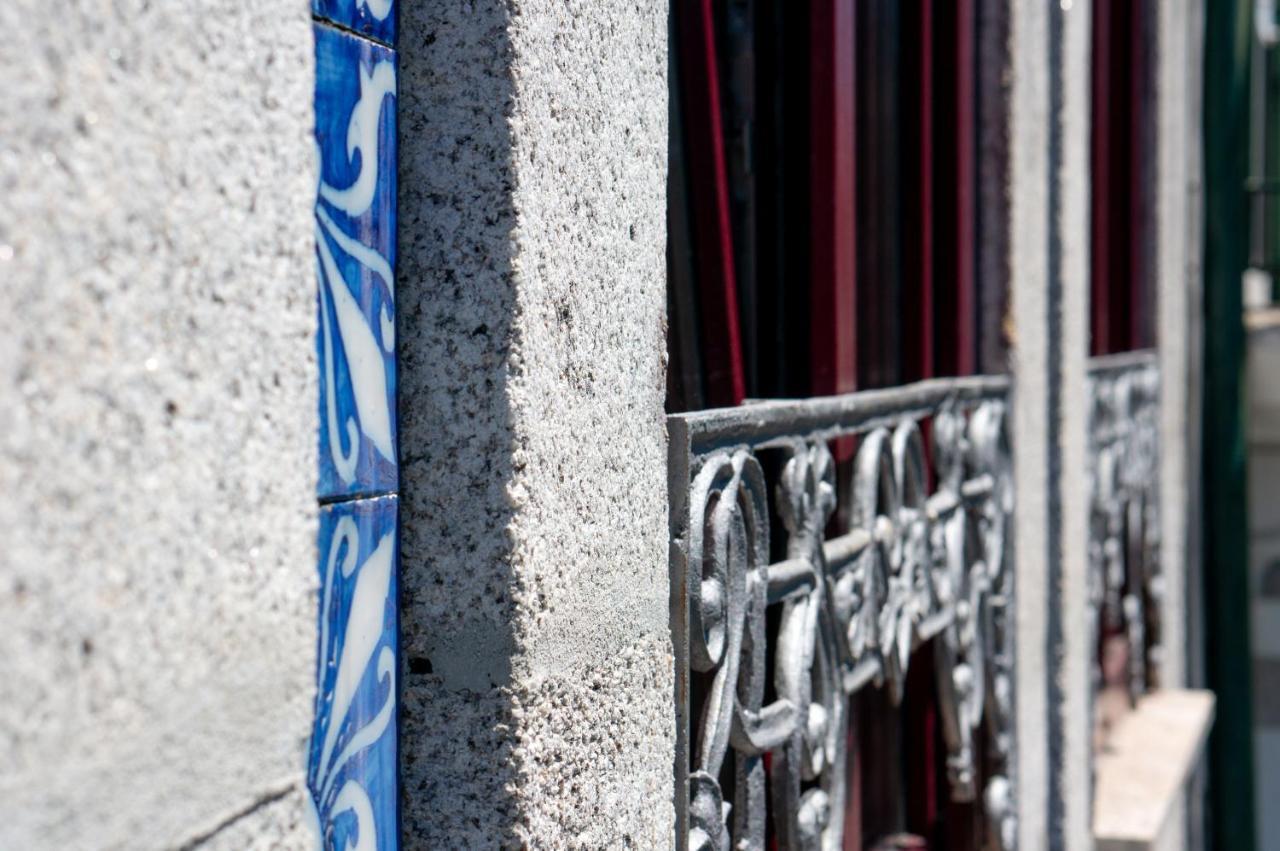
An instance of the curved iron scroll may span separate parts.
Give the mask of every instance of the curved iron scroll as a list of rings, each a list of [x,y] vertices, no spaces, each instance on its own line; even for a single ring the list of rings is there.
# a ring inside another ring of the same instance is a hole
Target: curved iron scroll
[[[1004,378],[935,380],[902,388],[807,401],[755,403],[737,409],[672,416],[672,619],[677,657],[678,759],[676,769],[679,841],[688,849],[763,849],[769,822],[780,849],[838,849],[842,842],[850,695],[862,688],[883,687],[895,705],[901,702],[913,650],[932,640],[951,795],[959,801],[983,800],[992,838],[1004,849],[1015,845],[1013,682],[1013,574],[1005,535],[1013,501]],[[837,494],[836,467],[828,443],[845,435],[861,435],[847,488]],[[770,561],[770,526],[787,536],[778,561]],[[827,538],[828,523],[839,511],[849,532]],[[767,483],[761,459],[775,453],[772,481]],[[987,752],[979,753],[976,732],[985,723]]]
[[[1098,636],[1099,646],[1093,677],[1095,691],[1106,685],[1122,686],[1132,700],[1160,684],[1161,640],[1160,606],[1164,582],[1160,571],[1159,460],[1159,370],[1154,351],[1143,351],[1093,358],[1088,372],[1091,403],[1090,446],[1091,508],[1089,551],[1090,634]],[[1124,647],[1119,671],[1109,670],[1110,650],[1111,645]]]

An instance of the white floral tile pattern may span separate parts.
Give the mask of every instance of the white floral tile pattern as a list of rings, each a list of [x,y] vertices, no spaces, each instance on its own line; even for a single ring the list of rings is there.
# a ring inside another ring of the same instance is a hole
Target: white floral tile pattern
[[[397,498],[393,496],[338,502],[321,509],[320,550],[320,604],[316,717],[310,749],[308,776],[315,821],[325,849],[384,851],[397,848],[397,682],[398,628],[397,581]]]
[[[337,851],[394,851],[399,848],[398,732],[398,582],[395,312],[394,291],[396,212],[396,58],[393,50],[358,33],[390,41],[395,27],[391,0],[314,0],[316,65],[315,129],[320,168],[315,211],[319,327],[317,338],[320,372],[318,499],[320,503],[317,692],[308,764],[308,784],[314,825],[322,848]]]
[[[316,137],[321,159],[321,175],[316,204],[316,233],[319,286],[321,391],[319,496],[323,499],[394,492],[397,486],[395,397],[394,298],[396,163],[395,111],[396,65],[392,50],[321,24],[316,24]]]

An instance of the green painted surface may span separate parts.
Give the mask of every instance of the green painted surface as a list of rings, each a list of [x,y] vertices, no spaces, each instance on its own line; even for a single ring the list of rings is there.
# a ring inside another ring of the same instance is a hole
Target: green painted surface
[[[1248,174],[1249,84],[1252,4],[1243,0],[1206,0],[1204,107],[1205,178],[1205,340],[1203,428],[1206,654],[1209,682],[1217,696],[1217,720],[1210,741],[1210,848],[1244,851],[1255,848],[1248,571],[1246,466],[1243,411],[1243,345],[1241,281],[1249,250],[1249,202],[1244,188]]]

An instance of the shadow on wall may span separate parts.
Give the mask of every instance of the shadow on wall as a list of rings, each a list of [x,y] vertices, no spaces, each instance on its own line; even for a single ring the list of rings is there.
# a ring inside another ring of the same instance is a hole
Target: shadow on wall
[[[512,476],[513,433],[507,391],[516,300],[513,266],[514,184],[509,116],[514,97],[507,3],[479,0],[473,4],[413,3],[401,8],[399,147],[400,260],[397,299],[400,377],[402,612],[402,833],[404,848],[518,846],[520,811],[512,791],[519,788],[519,770],[512,753],[511,659],[515,648],[511,544],[506,532],[513,515],[507,488]]]

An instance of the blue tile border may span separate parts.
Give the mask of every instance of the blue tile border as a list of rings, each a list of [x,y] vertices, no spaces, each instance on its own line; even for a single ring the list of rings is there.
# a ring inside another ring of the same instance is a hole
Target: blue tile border
[[[396,851],[399,847],[398,714],[398,490],[394,276],[396,260],[396,57],[394,51],[348,30],[364,32],[389,42],[394,38],[394,0],[312,0],[315,14],[332,16],[345,30],[318,20],[313,25],[316,56],[315,134],[320,170],[315,202],[319,377],[319,598],[315,714],[308,757],[307,779],[312,818],[321,848]]]
[[[397,23],[397,5],[395,0],[312,0],[312,11],[314,16],[327,20],[390,46],[395,46]]]
[[[321,175],[316,206],[316,227],[320,330],[317,345],[322,374],[320,393],[320,468],[318,496],[324,500],[397,490],[395,394],[396,390],[394,301],[396,168],[396,65],[394,51],[319,23],[314,27],[316,52],[315,133],[321,161]]]
[[[323,848],[387,851],[398,848],[397,730],[398,666],[397,497],[342,501],[322,508],[319,538],[320,605],[315,720],[309,754],[308,783]]]

